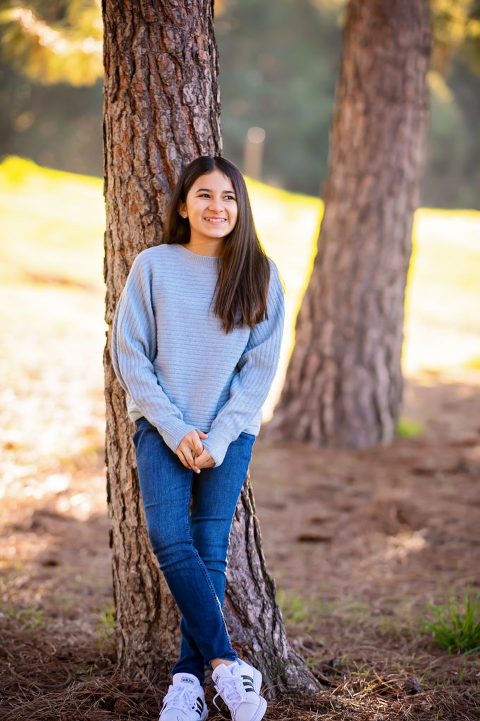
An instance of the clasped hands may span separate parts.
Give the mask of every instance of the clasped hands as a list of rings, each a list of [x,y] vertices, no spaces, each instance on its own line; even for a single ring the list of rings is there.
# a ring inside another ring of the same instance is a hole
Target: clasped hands
[[[209,468],[215,466],[215,462],[203,445],[201,439],[209,438],[207,434],[199,430],[192,430],[182,439],[176,450],[176,454],[184,466],[193,470],[194,472],[199,473],[202,468]]]

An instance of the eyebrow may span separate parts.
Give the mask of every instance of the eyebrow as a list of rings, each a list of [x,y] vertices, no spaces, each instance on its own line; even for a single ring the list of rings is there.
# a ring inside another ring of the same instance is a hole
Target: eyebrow
[[[207,191],[208,192],[212,192],[212,190],[208,188],[201,188],[194,192],[203,192]],[[227,190],[223,190],[222,192],[224,193],[235,194],[235,191],[231,189]]]

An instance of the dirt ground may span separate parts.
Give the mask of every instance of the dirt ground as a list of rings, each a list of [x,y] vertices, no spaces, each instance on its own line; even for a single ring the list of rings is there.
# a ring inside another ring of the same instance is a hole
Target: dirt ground
[[[288,698],[270,706],[266,719],[386,721],[392,719],[480,720],[480,654],[452,656],[439,648],[423,624],[433,616],[428,604],[464,598],[468,585],[476,593],[480,588],[480,369],[419,373],[406,379],[403,417],[417,434],[397,439],[391,446],[361,451],[315,450],[296,444],[269,444],[260,437],[255,446],[251,470],[267,562],[276,582],[290,639],[325,686],[315,698]],[[103,329],[87,320],[96,317],[98,300],[78,293],[74,312],[68,288],[63,303],[44,286],[28,295],[12,286],[2,291],[0,319],[6,328],[0,370],[7,382],[0,394],[2,497],[0,512],[1,594],[0,617],[0,719],[4,721],[136,719],[140,721],[157,718],[159,699],[166,688],[124,680],[114,671],[113,609],[103,457],[103,403],[100,362]],[[18,306],[22,294],[22,312],[13,324],[7,310]],[[55,308],[46,334],[45,323],[30,323]],[[24,326],[30,320],[28,338]]]

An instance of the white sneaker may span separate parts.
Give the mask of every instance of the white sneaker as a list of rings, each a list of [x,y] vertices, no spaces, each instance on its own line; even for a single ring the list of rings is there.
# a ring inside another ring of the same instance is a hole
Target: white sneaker
[[[205,702],[204,691],[197,677],[192,674],[179,672],[174,674],[172,682],[167,693],[164,698],[162,707],[158,721],[205,721],[208,715],[208,711]]]
[[[217,693],[213,701],[217,709],[221,710],[215,701],[219,695],[229,708],[233,721],[260,721],[266,712],[267,704],[265,699],[259,695],[262,681],[261,673],[257,669],[240,660],[229,665],[219,664],[212,673],[212,678]]]

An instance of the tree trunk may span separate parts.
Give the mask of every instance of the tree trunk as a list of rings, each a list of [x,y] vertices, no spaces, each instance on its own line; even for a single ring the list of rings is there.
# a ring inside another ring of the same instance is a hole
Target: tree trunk
[[[328,174],[324,192],[325,209],[312,276],[296,324],[296,344],[287,372],[286,383],[272,423],[267,428],[267,436],[324,445],[358,447],[390,442],[394,436],[402,395],[401,352],[402,348],[404,296],[410,256],[413,214],[417,205],[427,113],[426,75],[430,46],[429,1],[423,0],[350,0],[345,29],[342,68],[337,89],[336,108],[332,127]]]
[[[187,2],[149,0],[103,1],[105,85],[104,94],[104,162],[107,226],[105,242],[106,321],[109,327],[104,357],[107,426],[106,431],[107,490],[110,515],[118,662],[121,669],[133,677],[144,676],[154,679],[169,673],[178,651],[178,613],[149,544],[144,521],[131,438],[134,428],[127,415],[124,394],[114,374],[109,348],[114,311],[134,258],[140,251],[161,241],[167,203],[182,165],[201,154],[221,154],[217,53],[213,29],[213,0]],[[231,536],[246,566],[235,566],[252,591],[242,597],[234,594],[238,576],[230,571],[226,594],[236,599],[225,619],[230,628],[236,619],[249,617],[249,603],[261,604],[269,627],[246,623],[241,640],[247,648],[263,650],[262,665],[272,682],[278,674],[284,687],[296,680],[296,690],[312,690],[317,683],[299,657],[289,649],[275,597],[273,584],[266,573],[252,498],[247,511],[237,511],[236,531]],[[276,642],[281,642],[282,666],[278,670]],[[247,529],[256,528],[253,548],[251,534]],[[254,558],[261,558],[261,568],[254,562]]]
[[[209,0],[199,1],[187,10],[185,3],[132,0],[125,2],[103,0],[105,85],[104,92],[104,164],[107,225],[105,244],[106,322],[111,327],[116,306],[133,260],[140,251],[161,241],[167,203],[183,163],[201,154],[218,154],[221,150],[217,77],[217,54],[213,32],[213,3]],[[127,415],[124,394],[114,374],[110,356],[108,338],[104,359],[107,414],[106,447],[108,505],[112,523],[111,536],[118,661],[122,669],[133,675],[144,672],[150,677],[165,673],[177,649],[178,612],[150,548],[145,528],[131,438],[134,428]]]
[[[287,639],[281,612],[275,602],[275,582],[268,573],[262,547],[259,523],[255,513],[255,505],[252,487],[248,475],[235,511],[229,549],[224,610],[233,644],[241,651],[243,658],[251,661],[262,673],[267,696],[271,698],[285,691],[313,693],[319,689],[319,684],[302,659],[292,648]]]

